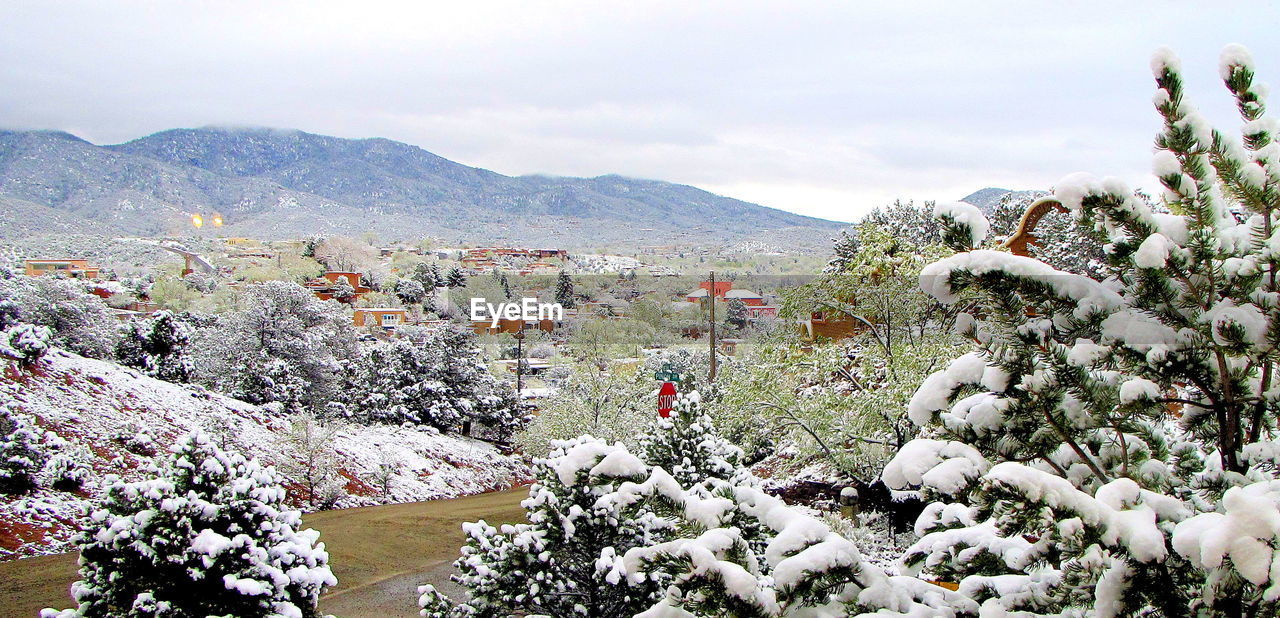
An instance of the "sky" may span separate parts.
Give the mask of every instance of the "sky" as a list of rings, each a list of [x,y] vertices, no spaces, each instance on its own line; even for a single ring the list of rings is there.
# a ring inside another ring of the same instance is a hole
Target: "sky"
[[[1252,49],[1262,81],[1280,74],[1280,9],[1276,5],[1196,2],[1082,2],[896,3],[848,2],[644,2],[373,2],[109,1],[9,2],[0,7],[0,128],[65,130],[98,144],[117,143],[169,128],[217,125],[278,127],[353,138],[384,137],[410,143],[456,161],[504,173],[592,176],[612,173],[677,182],[801,214],[846,221],[896,199],[955,200],[979,188],[1046,189],[1072,171],[1117,176],[1148,190],[1158,186],[1149,173],[1153,135],[1159,130],[1148,58],[1164,44],[1182,56],[1190,100],[1217,126],[1235,133],[1239,123],[1216,71],[1219,50],[1229,42]]]

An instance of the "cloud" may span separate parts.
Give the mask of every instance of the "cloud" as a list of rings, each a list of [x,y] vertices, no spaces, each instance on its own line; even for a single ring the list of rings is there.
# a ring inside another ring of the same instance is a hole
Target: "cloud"
[[[1253,48],[1263,76],[1280,73],[1265,62],[1280,51],[1269,30],[1277,9],[1257,7],[1251,20],[1200,5],[1074,3],[1054,6],[995,3],[980,12],[943,2],[898,9],[866,3],[667,2],[437,3],[269,3],[232,1],[158,4],[124,2],[28,3],[2,9],[7,36],[0,40],[0,126],[66,129],[100,143],[122,141],[171,127],[234,124],[287,127],[347,137],[381,136],[413,143],[449,158],[511,174],[595,175],[612,173],[682,182],[806,214],[843,219],[894,198],[953,199],[983,186],[1044,187],[1069,172],[1085,170],[1149,184],[1147,151],[1158,123],[1151,106],[1146,57],[1157,45],[1171,43],[1184,57],[1192,97],[1220,127],[1233,128],[1234,117],[1213,69],[1222,44],[1239,41]]]

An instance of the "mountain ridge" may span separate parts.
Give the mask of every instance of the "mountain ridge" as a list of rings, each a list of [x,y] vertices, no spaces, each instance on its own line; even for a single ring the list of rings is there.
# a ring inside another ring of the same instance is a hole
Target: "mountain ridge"
[[[217,211],[227,220],[226,233],[269,238],[370,231],[391,237],[410,238],[433,235],[452,240],[497,240],[555,242],[564,245],[635,240],[635,228],[653,229],[669,241],[732,241],[797,230],[835,231],[846,224],[794,214],[675,183],[610,174],[587,178],[540,175],[510,176],[449,160],[417,146],[383,138],[340,138],[291,129],[206,127],[194,129],[170,129],[118,144],[96,145],[64,131],[0,131],[0,199],[14,199],[59,210],[119,234],[153,235],[185,231],[191,213]]]

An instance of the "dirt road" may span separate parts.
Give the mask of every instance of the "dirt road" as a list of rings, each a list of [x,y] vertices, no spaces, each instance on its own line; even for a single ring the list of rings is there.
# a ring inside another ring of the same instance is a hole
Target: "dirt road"
[[[446,583],[464,537],[460,523],[482,519],[494,524],[522,521],[525,514],[518,504],[527,494],[527,489],[521,489],[446,500],[330,511],[306,515],[304,523],[321,531],[339,585],[321,599],[320,610],[342,618],[374,616],[381,618],[417,616],[417,585],[435,583],[448,593],[456,591]],[[69,585],[76,579],[77,554],[64,554],[0,563],[0,617],[31,618],[43,607],[70,607]]]

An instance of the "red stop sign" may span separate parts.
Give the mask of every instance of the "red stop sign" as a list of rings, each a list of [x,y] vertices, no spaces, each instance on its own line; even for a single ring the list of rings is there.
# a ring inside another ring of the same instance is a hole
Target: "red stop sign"
[[[660,388],[658,394],[658,412],[661,418],[668,418],[673,408],[677,393],[675,385],[671,382],[664,382]]]

